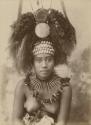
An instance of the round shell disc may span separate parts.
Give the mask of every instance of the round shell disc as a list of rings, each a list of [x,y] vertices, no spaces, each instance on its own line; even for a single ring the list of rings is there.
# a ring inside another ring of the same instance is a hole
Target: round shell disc
[[[38,37],[43,38],[47,37],[50,33],[50,28],[48,24],[44,23],[40,23],[38,24],[37,24],[35,28],[35,32]]]

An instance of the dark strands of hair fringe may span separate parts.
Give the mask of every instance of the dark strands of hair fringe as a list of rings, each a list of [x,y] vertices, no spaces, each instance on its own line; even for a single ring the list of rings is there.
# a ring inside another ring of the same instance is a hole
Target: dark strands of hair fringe
[[[27,72],[30,70],[31,70],[33,63],[33,56],[32,52],[34,45],[37,41],[46,40],[47,40],[53,43],[53,46],[55,50],[55,54],[54,57],[55,61],[55,65],[62,63],[67,63],[67,55],[68,57],[71,53],[76,43],[76,39],[75,30],[71,23],[69,21],[67,17],[64,17],[64,15],[56,10],[52,9],[48,9],[48,10],[42,8],[42,10],[40,9],[35,12],[35,14],[33,14],[30,12],[23,14],[18,19],[12,26],[12,34],[10,40],[10,52],[12,56],[14,59],[15,63],[17,67],[17,69],[21,70],[26,73]],[[42,22],[48,22],[48,24],[50,28],[50,35],[46,38],[38,38],[35,33],[35,27],[37,22],[36,22],[37,20],[41,22],[41,19],[42,19]],[[38,13],[43,11],[46,11],[46,15],[41,15],[44,13]],[[43,16],[45,18],[43,19],[41,17]],[[50,14],[49,12],[50,10]]]

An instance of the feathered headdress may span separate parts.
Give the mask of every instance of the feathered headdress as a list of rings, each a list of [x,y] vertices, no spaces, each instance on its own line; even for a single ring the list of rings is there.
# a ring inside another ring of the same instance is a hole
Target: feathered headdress
[[[13,57],[18,68],[20,68],[25,72],[26,72],[32,69],[31,68],[33,60],[33,53],[32,55],[33,48],[35,44],[36,43],[40,41],[49,41],[52,43],[55,50],[55,56],[56,64],[62,63],[66,63],[67,59],[67,56],[69,56],[76,43],[76,39],[75,30],[68,18],[65,10],[63,6],[63,8],[64,14],[54,9],[47,9],[41,8],[37,10],[34,12],[29,12],[22,14],[21,15],[22,5],[22,0],[20,3],[19,9],[18,18],[14,24],[12,26],[12,33],[10,43],[10,51]]]

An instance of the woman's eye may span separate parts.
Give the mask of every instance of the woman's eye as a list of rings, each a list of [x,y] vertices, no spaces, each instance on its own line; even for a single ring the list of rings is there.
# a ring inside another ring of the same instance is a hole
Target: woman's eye
[[[46,60],[48,62],[52,61],[52,58],[51,57],[47,57]]]
[[[42,60],[41,58],[35,58],[35,61],[40,63]]]
[[[54,59],[51,57],[47,57],[43,58],[39,57],[35,57],[35,61],[39,63],[41,63],[43,61],[48,62],[50,62]]]

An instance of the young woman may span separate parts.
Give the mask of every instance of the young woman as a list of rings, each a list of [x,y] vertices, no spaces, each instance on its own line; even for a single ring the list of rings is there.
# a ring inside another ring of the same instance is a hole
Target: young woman
[[[42,8],[37,10],[37,11],[33,13],[29,12],[21,15],[12,27],[13,27],[13,33],[11,39],[11,51],[19,70],[21,68],[23,72],[24,72],[26,77],[17,84],[15,92],[13,111],[13,120],[15,124],[24,125],[66,125],[68,120],[70,109],[72,94],[72,92],[70,84],[69,85],[70,78],[64,78],[57,76],[55,72],[54,67],[62,63],[67,63],[67,57],[70,53],[75,43],[75,31],[73,27],[70,23],[67,17],[66,15],[66,17],[56,10],[52,9],[44,9]]]

